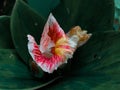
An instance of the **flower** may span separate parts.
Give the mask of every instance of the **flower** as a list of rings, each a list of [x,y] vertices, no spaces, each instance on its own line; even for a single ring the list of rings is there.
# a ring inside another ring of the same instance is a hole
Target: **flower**
[[[75,51],[79,46],[81,46],[90,38],[91,34],[87,34],[87,31],[82,31],[80,27],[78,26],[77,26],[73,28],[66,34],[65,33],[62,28],[61,28],[56,20],[52,14],[50,14],[48,19],[45,25],[40,42],[40,45],[36,45],[38,44],[36,43],[34,37],[28,34],[27,36],[28,38],[28,50],[31,56],[35,62],[42,70],[46,72],[51,73],[55,70],[57,70],[58,67],[67,62],[68,59],[72,58]]]

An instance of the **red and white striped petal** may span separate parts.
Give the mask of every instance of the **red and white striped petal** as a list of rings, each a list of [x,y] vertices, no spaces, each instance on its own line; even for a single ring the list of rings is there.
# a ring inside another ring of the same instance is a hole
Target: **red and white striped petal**
[[[29,35],[27,35],[29,41],[28,44],[28,50],[33,59],[36,63],[42,70],[46,72],[51,73],[58,68],[61,64],[65,63],[65,62],[62,57],[55,55],[50,57],[46,57],[44,54],[43,55],[39,49],[39,47],[35,41],[33,36]]]
[[[40,44],[40,49],[42,53],[47,51],[51,51],[49,50],[50,48],[55,46],[56,41],[58,41],[58,39],[62,38],[60,37],[65,37],[66,36],[64,32],[61,27],[60,27],[58,23],[52,14],[50,14],[44,28],[41,39]]]
[[[41,51],[40,53],[39,47],[35,41],[34,37],[30,35],[27,35],[28,39],[28,50],[34,61],[37,61],[35,56],[36,56],[40,57],[41,55]]]

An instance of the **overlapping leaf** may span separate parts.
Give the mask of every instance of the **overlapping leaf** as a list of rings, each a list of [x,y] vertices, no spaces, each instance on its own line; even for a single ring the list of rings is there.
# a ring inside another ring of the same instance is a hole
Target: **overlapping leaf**
[[[29,5],[41,15],[45,16],[47,18],[52,9],[58,5],[60,1],[61,0],[35,0],[37,1],[33,0],[27,0]]]
[[[94,32],[103,31],[112,30],[113,19],[114,15],[114,1],[112,0],[98,0],[100,1],[94,0],[61,0],[61,2],[53,11],[53,12],[55,15],[57,19],[60,23],[60,24],[63,28],[66,32],[67,31],[72,27],[76,25],[79,25],[83,28],[81,29],[85,29],[89,31],[90,32]]]
[[[54,81],[56,78],[57,80],[57,77],[52,80],[42,82],[41,80],[37,79],[34,78],[31,74],[27,66],[27,65],[22,62],[21,61],[16,52],[14,49],[0,49],[0,89],[23,89],[28,90],[32,89],[31,90],[39,88],[45,86],[50,83]]]
[[[10,28],[10,17],[6,16],[0,16],[0,48],[14,48],[11,35]]]
[[[91,32],[101,31],[112,30],[113,19],[114,15],[114,1],[112,0],[102,0],[98,1],[94,0],[91,1],[87,0],[55,0],[45,1],[47,0],[42,1],[38,1],[34,2],[33,0],[28,0],[28,2],[32,8],[38,12],[46,17],[47,17],[50,12],[52,12],[57,19],[60,24],[65,31],[68,32],[68,30],[72,27],[76,25],[80,25],[82,28],[87,30]],[[37,5],[40,4],[42,5]]]

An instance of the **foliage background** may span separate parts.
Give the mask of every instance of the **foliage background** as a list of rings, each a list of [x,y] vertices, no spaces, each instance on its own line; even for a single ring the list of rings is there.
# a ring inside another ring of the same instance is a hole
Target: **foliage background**
[[[79,90],[77,89],[84,90],[120,90],[120,78],[119,80],[120,72],[120,40],[119,23],[119,19],[115,20],[119,17],[119,2],[114,6],[114,0],[15,0],[0,0],[1,4],[0,11],[0,65],[0,89],[18,89],[31,90],[35,89],[52,90]],[[92,38],[83,46],[78,49],[75,53],[73,59],[69,60],[69,63],[64,67],[56,71],[52,74],[47,74],[40,70],[38,75],[31,71],[29,63],[30,57],[27,48],[27,40],[26,36],[28,33],[33,35],[36,39],[38,43],[45,23],[50,12],[52,12],[65,32],[68,32],[70,28],[76,25],[80,25],[84,29],[93,34]],[[115,14],[114,13],[115,9]]]

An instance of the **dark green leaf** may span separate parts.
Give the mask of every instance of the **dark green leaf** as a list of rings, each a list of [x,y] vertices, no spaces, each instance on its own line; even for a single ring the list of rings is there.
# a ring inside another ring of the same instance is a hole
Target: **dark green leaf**
[[[72,60],[71,70],[69,75],[60,80],[56,84],[56,82],[44,88],[45,89],[54,90],[58,89],[56,90],[119,90],[120,88],[120,78],[119,80],[120,72],[120,32],[115,32],[111,31],[109,32],[104,32],[94,33],[92,37],[87,44],[86,44],[82,47],[78,49],[74,56]]]
[[[120,70],[120,54],[119,50],[120,52],[120,46],[119,48],[120,42],[119,43],[120,37],[120,32],[108,31],[110,32],[101,32],[93,34],[92,38],[90,39],[88,43],[79,49],[78,50],[75,54],[74,57],[75,57],[72,63],[76,64],[78,64],[74,66],[71,68],[76,68],[78,69],[74,71],[76,72],[78,70],[79,72],[79,68],[81,65],[81,72],[100,72],[98,71],[111,74],[117,73],[120,74],[118,71]],[[76,57],[79,55],[79,58]],[[81,62],[79,63],[77,63],[77,62]]]
[[[14,4],[15,0],[0,0],[0,15],[10,15],[11,12]]]
[[[31,76],[30,70],[29,72],[27,65],[20,61],[20,59],[17,54],[15,50],[9,49],[0,49],[0,89],[3,89],[1,90],[6,89],[4,90],[12,89],[19,90],[17,89],[32,90],[43,87],[57,79],[59,77],[54,77],[54,79],[48,81],[44,81],[44,82],[39,79],[37,79]]]
[[[0,16],[0,48],[14,48],[11,35],[10,28],[10,17],[6,16]]]
[[[0,15],[10,15],[13,8],[14,4],[16,0],[0,0]],[[22,0],[25,1],[26,3],[26,0]]]
[[[119,90],[120,88],[120,80],[118,79],[119,77],[119,75],[116,77],[117,76],[111,77],[104,75],[98,74],[100,75],[91,74],[87,74],[89,75],[79,76],[75,76],[67,78],[67,77],[60,80],[58,81],[60,82],[56,82],[50,85],[43,88],[43,90]]]
[[[114,10],[114,1],[112,0],[98,0],[100,1],[96,0],[61,0],[61,2],[53,11],[53,12],[57,19],[60,23],[60,24],[65,31],[67,31],[72,27],[78,25],[79,25],[84,29],[88,30],[89,32],[104,31],[108,30],[112,30],[113,26]]]
[[[43,32],[43,27],[45,22],[42,16],[40,16],[35,12],[26,4],[22,1],[21,0],[17,0],[14,7],[11,18],[11,31],[13,39],[13,41],[17,51],[18,51],[19,54],[26,63],[28,63],[29,59],[30,59],[27,47],[27,42],[28,42],[27,38],[27,34],[30,34],[34,36],[38,43],[39,43],[39,41],[41,36],[42,30]]]
[[[59,5],[57,4],[61,1],[59,0],[35,0],[37,1],[33,0],[28,0],[28,4],[35,10],[39,13],[47,18],[48,15],[53,8],[57,5]]]

